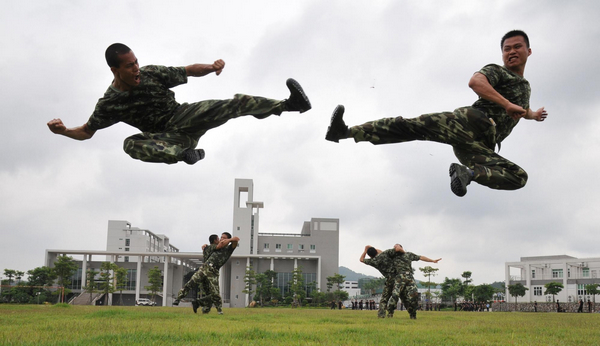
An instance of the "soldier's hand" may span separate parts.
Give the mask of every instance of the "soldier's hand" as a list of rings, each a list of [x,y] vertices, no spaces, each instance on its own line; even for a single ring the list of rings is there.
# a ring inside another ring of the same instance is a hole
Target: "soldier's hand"
[[[56,134],[61,134],[65,132],[66,131],[66,127],[61,120],[62,119],[53,119],[47,123],[48,128],[49,126],[50,131]]]
[[[442,259],[443,258],[438,258],[440,259],[433,260],[433,263],[436,263]]]
[[[217,76],[221,74],[222,71],[225,66],[225,62],[221,59],[217,59],[213,64],[213,67]]]
[[[508,115],[514,119],[514,120],[518,120],[523,117],[527,116],[527,110],[526,110],[519,106],[514,104],[510,103],[505,109]]]
[[[533,119],[537,121],[544,121],[548,115],[547,112],[544,108],[545,107],[541,107],[541,108],[534,112],[532,112],[532,119]]]

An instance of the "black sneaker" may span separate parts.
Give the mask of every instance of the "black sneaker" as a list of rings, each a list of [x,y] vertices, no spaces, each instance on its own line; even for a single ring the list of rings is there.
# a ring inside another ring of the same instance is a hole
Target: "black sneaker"
[[[178,306],[179,304],[179,300],[174,300],[172,304],[174,306]]]
[[[199,300],[193,300],[192,303],[193,312],[196,313],[197,313],[197,311],[200,306],[199,302],[197,301]]]
[[[290,78],[286,80],[286,85],[290,91],[290,96],[285,102],[287,111],[298,111],[301,113],[308,111],[312,108],[311,104],[307,96],[300,85],[296,80]]]
[[[451,189],[454,194],[460,197],[464,196],[467,192],[467,187],[473,179],[473,171],[467,167],[456,163],[450,164],[449,173],[451,179]]]
[[[330,125],[327,130],[325,139],[334,142],[339,143],[339,139],[346,138],[348,130],[348,127],[343,120],[343,116],[345,109],[343,105],[338,105],[334,110],[331,118]]]
[[[205,151],[202,149],[187,149],[189,150],[185,150],[182,156],[182,161],[190,165],[192,165],[201,160],[205,157]]]
[[[416,317],[416,313],[412,314],[410,314],[410,319],[416,319],[414,320],[418,319]]]

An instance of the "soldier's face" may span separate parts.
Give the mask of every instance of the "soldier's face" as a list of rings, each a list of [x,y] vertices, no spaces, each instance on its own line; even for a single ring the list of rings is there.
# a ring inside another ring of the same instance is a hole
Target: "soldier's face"
[[[531,54],[531,49],[527,47],[524,37],[520,36],[515,36],[505,40],[503,44],[502,50],[502,56],[504,65],[510,70],[512,71],[519,68],[524,66],[526,64],[528,56]]]
[[[131,51],[125,54],[119,55],[120,63],[119,68],[111,68],[116,78],[120,80],[124,84],[131,88],[139,85],[141,81],[139,66],[138,61],[133,51]]]

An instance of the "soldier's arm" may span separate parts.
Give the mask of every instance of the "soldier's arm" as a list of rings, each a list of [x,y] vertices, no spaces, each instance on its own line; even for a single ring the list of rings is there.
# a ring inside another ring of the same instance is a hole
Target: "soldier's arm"
[[[61,119],[54,119],[46,123],[51,132],[65,136],[72,139],[79,140],[86,140],[92,138],[96,131],[90,129],[87,125],[87,123],[81,126],[72,128],[67,128],[63,123]]]
[[[526,119],[530,120],[543,121],[547,118],[547,113],[543,106],[542,108],[540,108],[536,111],[535,112],[530,109],[527,110],[527,114],[523,117]]]
[[[420,256],[420,260],[423,261],[429,262],[436,263],[441,260],[441,258],[434,260],[431,259],[425,256]]]
[[[360,262],[364,263],[364,260],[367,253],[367,250],[372,246],[368,245],[366,245],[364,250],[360,258]]]
[[[476,72],[471,78],[468,85],[479,97],[495,103],[501,106],[506,110],[507,114],[516,120],[527,115],[527,111],[521,107],[512,103],[495,90],[488,80],[486,76],[480,72]]]
[[[216,75],[220,75],[222,71],[225,66],[225,62],[220,59],[211,64],[195,64],[189,65],[185,67],[187,76],[198,77],[204,76],[210,73],[215,72]]]

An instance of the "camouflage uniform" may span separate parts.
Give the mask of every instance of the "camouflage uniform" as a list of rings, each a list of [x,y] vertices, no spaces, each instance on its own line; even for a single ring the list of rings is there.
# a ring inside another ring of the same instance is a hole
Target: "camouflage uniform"
[[[379,305],[378,313],[378,317],[385,317],[386,312],[386,308],[394,287],[396,273],[395,264],[396,251],[393,249],[389,249],[382,252],[372,259],[366,258],[362,262],[377,269],[386,279]],[[389,315],[393,315],[393,311]]]
[[[395,278],[394,287],[391,296],[387,305],[388,309],[388,314],[392,315],[398,303],[398,298],[400,298],[411,317],[416,315],[419,301],[418,298],[418,291],[416,283],[413,276],[413,270],[411,262],[420,260],[420,256],[410,252],[406,252],[404,253],[398,253],[394,260],[394,266],[397,272]]]
[[[108,127],[119,122],[124,122],[139,129],[143,132],[129,137],[124,140],[124,151],[133,158],[148,162],[160,162],[171,164],[180,161],[184,150],[195,148],[201,136],[211,129],[222,125],[231,119],[246,115],[252,115],[257,118],[261,119],[273,114],[279,115],[284,109],[284,101],[246,95],[236,94],[233,99],[223,100],[208,100],[189,104],[176,102],[174,95],[170,88],[188,82],[185,67],[170,67],[150,65],[140,68],[141,82],[139,86],[124,92],[110,86],[103,97],[98,102],[93,113],[87,122],[87,126],[94,131]]]
[[[220,313],[222,310],[222,300],[219,291],[219,270],[227,261],[235,249],[230,243],[226,247],[218,250],[214,250],[208,259],[196,272],[192,277],[179,292],[176,299],[179,301],[187,295],[192,285],[196,284],[200,285],[200,289],[204,295],[199,301],[203,313],[208,313],[213,305]]]
[[[519,189],[526,184],[527,174],[522,168],[494,152],[496,143],[500,147],[501,142],[509,135],[518,122],[512,119],[501,106],[490,101],[480,98],[470,107],[459,108],[451,112],[432,113],[409,119],[401,117],[381,119],[350,128],[350,135],[356,142],[367,141],[376,144],[398,143],[416,140],[434,141],[451,145],[458,160],[474,171],[474,180],[478,183],[494,189],[510,190]],[[528,109],[531,90],[527,80],[502,66],[491,64],[482,68],[479,72],[485,75],[493,88],[512,103]]]

